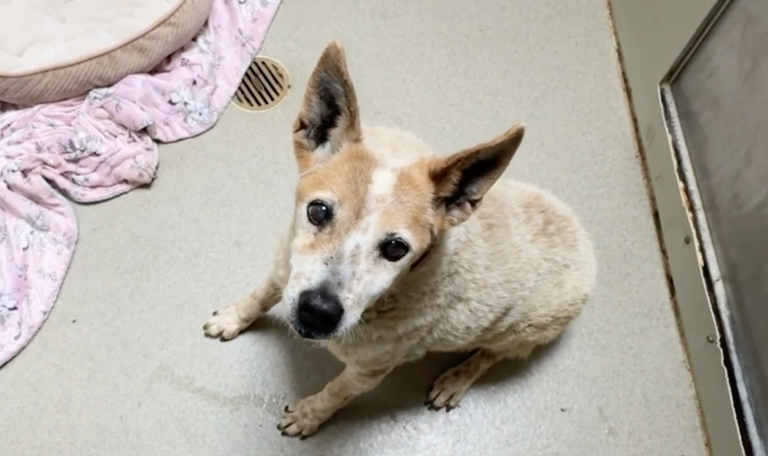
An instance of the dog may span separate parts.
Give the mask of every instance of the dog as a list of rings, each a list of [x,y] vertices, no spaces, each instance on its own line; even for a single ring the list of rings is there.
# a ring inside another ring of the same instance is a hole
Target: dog
[[[505,358],[526,358],[535,347],[552,342],[582,310],[596,282],[597,267],[592,242],[570,208],[549,193],[529,185],[501,178],[524,137],[524,124],[517,124],[495,139],[448,156],[437,156],[425,143],[409,133],[396,129],[363,126],[343,47],[335,41],[326,47],[310,78],[299,113],[293,125],[293,145],[299,173],[293,222],[276,252],[272,270],[257,288],[238,302],[215,312],[203,327],[206,336],[229,341],[281,301],[289,307],[288,323],[298,335],[324,346],[347,367],[320,392],[287,406],[277,428],[286,436],[306,438],[316,433],[321,425],[358,395],[374,389],[397,365],[422,358],[427,352],[475,352],[465,361],[438,377],[425,402],[433,410],[456,408],[470,386],[492,366]]]

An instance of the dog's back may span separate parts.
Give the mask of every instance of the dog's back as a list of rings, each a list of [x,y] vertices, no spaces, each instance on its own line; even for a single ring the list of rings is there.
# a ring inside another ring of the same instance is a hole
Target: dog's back
[[[471,262],[483,266],[483,273],[475,275],[468,285],[477,292],[472,301],[488,303],[482,307],[496,318],[482,333],[475,345],[492,348],[497,344],[508,344],[510,339],[515,339],[533,346],[549,342],[559,334],[565,325],[580,313],[594,286],[596,275],[596,263],[592,244],[587,234],[569,207],[549,193],[533,186],[511,180],[500,180],[487,194],[482,205],[475,214],[478,227],[485,245],[479,261],[457,249],[455,254],[462,262]]]

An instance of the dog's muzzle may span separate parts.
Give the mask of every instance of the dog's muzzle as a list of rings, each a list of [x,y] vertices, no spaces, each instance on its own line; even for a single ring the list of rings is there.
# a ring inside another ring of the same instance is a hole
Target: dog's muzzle
[[[344,311],[340,301],[336,295],[330,292],[324,287],[313,290],[305,290],[299,296],[295,329],[300,336],[307,339],[324,339],[330,337],[337,329],[342,319]]]

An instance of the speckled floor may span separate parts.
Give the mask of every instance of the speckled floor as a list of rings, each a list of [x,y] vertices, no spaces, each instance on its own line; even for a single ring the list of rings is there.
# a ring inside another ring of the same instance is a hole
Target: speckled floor
[[[0,455],[160,455],[495,455],[696,456],[706,454],[696,411],[695,399],[674,319],[620,81],[603,0],[480,0],[476,2],[343,0],[285,0],[263,49],[289,66],[295,88],[281,107],[260,116],[230,108],[216,129],[198,138],[162,147],[160,176],[154,185],[100,205],[78,208],[82,239],[56,309],[37,338],[19,357],[0,370]],[[365,121],[406,126],[445,153],[491,138],[516,121],[526,121],[529,131],[509,175],[549,188],[575,207],[595,239],[600,265],[598,287],[584,314],[557,344],[524,364],[511,362],[497,366],[465,398],[461,408],[449,414],[426,412],[421,403],[431,381],[456,358],[434,357],[401,368],[378,389],[352,403],[311,440],[283,439],[274,428],[285,401],[315,392],[341,368],[327,353],[309,347],[268,322],[227,345],[203,338],[201,327],[210,312],[249,291],[266,269],[275,238],[289,217],[295,174],[289,133],[308,75],[324,45],[333,38],[344,42]]]

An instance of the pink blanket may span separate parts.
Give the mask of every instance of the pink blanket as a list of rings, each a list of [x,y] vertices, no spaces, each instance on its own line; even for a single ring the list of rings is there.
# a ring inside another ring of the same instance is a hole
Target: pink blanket
[[[84,97],[59,103],[23,108],[0,104],[0,367],[18,354],[40,328],[51,311],[73,256],[78,236],[77,224],[72,207],[62,194],[78,202],[94,202],[109,199],[153,180],[158,166],[158,149],[155,141],[170,142],[194,136],[211,129],[229,103],[248,65],[258,50],[282,0],[216,0],[208,21],[195,40],[170,57],[150,74],[131,75],[110,88],[94,90]]]

